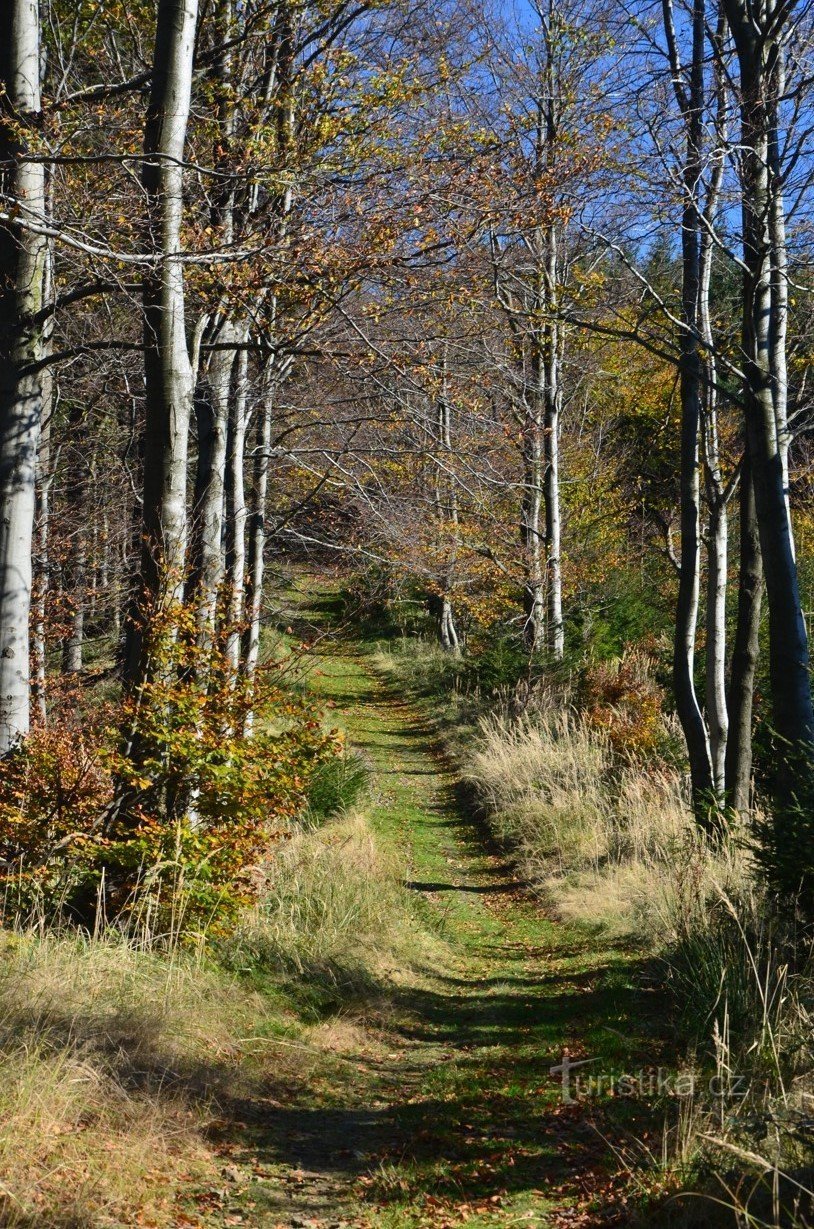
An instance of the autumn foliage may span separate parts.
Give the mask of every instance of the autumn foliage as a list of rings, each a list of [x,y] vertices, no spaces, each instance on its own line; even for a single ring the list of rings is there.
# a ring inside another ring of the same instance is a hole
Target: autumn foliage
[[[342,748],[336,734],[326,732],[311,705],[296,695],[273,666],[263,669],[251,684],[228,669],[223,648],[207,649],[208,684],[199,683],[202,651],[188,634],[186,612],[175,610],[158,618],[152,632],[150,677],[138,689],[117,702],[80,718],[68,709],[20,744],[6,763],[0,790],[0,845],[6,910],[25,914],[37,909],[90,923],[99,919],[130,926],[149,917],[150,927],[166,933],[199,928],[225,930],[257,891],[262,861],[306,805],[309,781],[316,768]],[[253,736],[244,737],[250,713]]]

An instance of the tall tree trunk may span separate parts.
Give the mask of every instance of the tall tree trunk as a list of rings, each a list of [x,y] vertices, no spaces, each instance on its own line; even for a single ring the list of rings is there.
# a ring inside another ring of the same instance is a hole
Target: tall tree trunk
[[[143,292],[145,363],[145,419],[144,484],[141,568],[132,621],[127,667],[130,682],[143,678],[149,669],[144,650],[146,621],[159,602],[182,600],[187,536],[186,498],[188,435],[193,396],[193,375],[185,332],[184,280],[180,244],[183,209],[183,163],[191,93],[192,68],[198,0],[159,0],[151,89],[145,126],[142,182],[146,199],[151,248],[156,255],[155,265],[144,277]]]
[[[37,0],[6,0],[0,11],[0,189],[20,220],[0,223],[0,755],[6,754],[30,729],[29,624],[31,600],[37,447],[42,411],[42,381],[40,371],[29,370],[42,354],[42,326],[35,320],[43,301],[47,239],[24,226],[26,222],[45,224],[45,166],[27,157],[29,134],[39,128],[40,96],[39,10]]]
[[[521,505],[520,534],[525,575],[524,592],[524,643],[530,654],[538,651],[544,643],[545,617],[545,565],[543,547],[543,488],[545,477],[544,419],[545,415],[545,372],[541,342],[535,332],[532,342],[530,385],[524,392],[524,419],[522,427],[523,490]]]
[[[455,540],[458,532],[458,496],[452,465],[451,405],[449,395],[447,342],[444,342],[441,357],[441,386],[435,402],[436,419],[434,429],[436,450],[434,472],[434,508],[440,549],[446,555],[440,580],[441,592],[432,604],[435,606],[439,644],[445,652],[456,654],[460,651],[460,640],[455,624],[453,605],[450,597],[457,556],[457,546],[454,539],[451,548],[445,538],[449,531]]]
[[[548,649],[554,660],[562,660],[564,653],[564,630],[562,604],[561,523],[559,467],[560,416],[562,395],[560,375],[561,326],[556,317],[558,242],[556,228],[551,226],[547,238],[545,286],[547,311],[550,317],[544,328],[545,369],[544,386],[545,413],[544,422],[544,457],[545,555]]]
[[[71,674],[80,673],[83,668],[83,658],[85,611],[86,556],[84,534],[78,530],[71,545],[71,551],[67,569],[66,582],[69,610],[69,632],[62,645],[62,668],[64,673]]]
[[[66,519],[69,532],[68,554],[63,571],[63,590],[66,600],[69,631],[62,644],[62,665],[64,673],[80,673],[83,667],[83,647],[85,612],[87,555],[86,536],[87,506],[87,485],[85,467],[85,452],[86,438],[82,423],[84,407],[77,403],[70,409],[69,424],[73,446],[67,460],[65,490]]]
[[[778,41],[783,31],[775,29],[773,39],[765,38],[746,0],[726,0],[726,7],[737,50],[740,72],[744,286],[743,348],[745,418],[769,614],[769,664],[774,728],[786,745],[809,755],[814,745],[814,719],[808,665],[808,643],[801,603],[786,487],[784,427],[785,351],[785,287],[784,256],[776,250],[783,204],[779,196],[780,168],[777,164],[777,100],[771,96],[777,80],[775,57],[782,53]],[[790,797],[802,786],[800,756],[791,754],[780,788]],[[763,13],[764,24],[772,24],[773,12]]]
[[[728,93],[724,51],[727,34],[726,16],[719,10],[716,30],[712,38],[714,61],[714,144],[711,152],[709,178],[700,237],[699,317],[703,349],[704,384],[701,432],[703,444],[703,463],[708,511],[707,540],[708,563],[706,601],[706,707],[713,785],[718,808],[726,799],[726,771],[729,717],[726,677],[728,561],[728,504],[737,486],[737,476],[725,484],[721,470],[718,419],[718,377],[710,298],[714,236],[728,147]]]
[[[44,415],[38,454],[36,513],[36,552],[35,557],[36,575],[34,585],[34,602],[32,622],[33,698],[39,723],[44,727],[47,723],[47,605],[50,575],[50,496],[53,479],[50,440],[50,420]],[[44,381],[43,395],[44,406],[49,397]]]
[[[100,535],[100,549],[98,563],[98,585],[100,604],[103,617],[113,616],[116,607],[111,604],[111,558],[109,513],[106,505],[102,511],[102,519]]]
[[[680,519],[681,551],[673,659],[673,681],[676,707],[687,745],[695,816],[702,827],[710,828],[710,810],[714,797],[714,782],[708,733],[695,690],[695,650],[700,586],[701,508],[699,437],[701,424],[704,375],[699,343],[700,316],[699,303],[702,283],[700,183],[702,168],[704,93],[705,19],[704,0],[694,0],[692,19],[692,52],[687,89],[677,60],[671,3],[663,0],[664,22],[671,54],[673,81],[685,129],[685,150],[683,172],[684,202],[682,218],[682,325],[679,364],[681,411],[680,472]]]
[[[235,353],[233,346],[237,331],[231,316],[231,305],[225,299],[220,308],[218,325],[212,332],[213,338],[222,349],[215,350],[209,362],[207,387],[196,397],[195,408],[198,432],[198,460],[195,496],[194,537],[191,566],[190,592],[196,608],[198,646],[205,650],[211,646],[215,633],[218,602],[224,575],[223,537],[226,457],[229,414]],[[217,131],[213,152],[213,163],[221,171],[212,188],[211,224],[225,248],[233,243],[235,222],[235,184],[231,163],[235,121],[232,36],[234,0],[216,0],[214,15],[215,35],[220,45],[212,70],[212,83],[215,94]]]
[[[244,641],[243,671],[246,678],[252,679],[256,673],[260,652],[261,622],[265,567],[266,519],[268,497],[270,454],[276,390],[278,386],[275,359],[269,359],[263,369],[261,399],[257,416],[251,506],[248,518],[248,546],[246,612],[247,623]],[[251,729],[251,717],[246,726]]]
[[[759,657],[759,635],[763,578],[762,562],[748,447],[742,462],[740,482],[740,548],[737,620],[733,648],[728,699],[730,731],[726,755],[726,792],[728,804],[734,811],[744,814],[750,810],[752,765],[752,717],[755,674]]]
[[[266,364],[262,376],[262,396],[258,413],[251,513],[248,520],[249,532],[247,585],[245,598],[246,616],[243,651],[244,676],[251,681],[256,674],[260,653],[261,619],[265,569],[266,523],[272,430],[276,393],[290,370],[291,359],[283,359],[280,364],[274,355]],[[263,96],[274,124],[281,166],[293,149],[295,129],[294,60],[294,35],[290,0],[281,0],[276,9],[274,22],[266,46],[266,61],[263,85]],[[272,203],[276,224],[276,239],[281,248],[285,245],[288,219],[293,201],[293,177],[288,175],[282,192],[274,197]],[[273,295],[269,315],[269,336],[274,339],[277,304]],[[254,211],[259,205],[258,184],[249,196],[249,210]],[[254,714],[250,711],[246,715],[245,732],[250,734]]]
[[[780,119],[778,112],[785,89],[785,60],[782,45],[774,46],[769,62],[769,104],[768,163],[770,182],[769,238],[770,242],[772,322],[770,359],[773,383],[773,393],[778,450],[782,471],[787,513],[790,519],[789,478],[789,454],[791,439],[788,416],[787,330],[788,326],[788,263],[779,125]],[[794,552],[794,540],[792,535],[791,548]]]
[[[201,650],[211,647],[215,633],[218,602],[224,575],[223,529],[228,426],[235,353],[230,348],[214,351],[209,364],[208,379],[200,384],[195,400],[198,446],[193,519],[193,543],[191,551],[189,593],[195,605],[198,643]],[[234,340],[234,328],[227,319],[217,335],[218,342],[227,346]]]
[[[731,492],[724,482],[721,470],[718,425],[717,369],[710,306],[710,289],[713,247],[712,236],[723,173],[725,129],[725,98],[723,80],[718,81],[718,146],[705,208],[706,225],[700,236],[699,322],[704,345],[703,360],[704,380],[701,429],[707,508],[706,662],[706,712],[713,790],[718,803],[724,802],[726,787],[726,752],[729,729],[726,678],[726,651],[728,563],[728,505]],[[718,45],[723,43],[724,28],[719,20]]]
[[[722,801],[725,795],[725,775],[726,753],[729,731],[726,678],[726,608],[728,569],[728,516],[726,503],[714,494],[710,501],[707,531],[706,638],[705,668],[706,674],[706,718],[708,730],[713,792],[716,799]]]
[[[247,415],[248,356],[245,349],[237,353],[234,386],[230,403],[226,491],[226,520],[227,542],[226,575],[226,655],[231,669],[236,675],[240,662],[241,636],[244,607],[246,557],[246,523],[247,515],[244,474]]]
[[[50,527],[51,495],[56,465],[56,457],[51,447],[52,417],[55,404],[55,377],[53,368],[49,365],[43,369],[41,382],[42,412],[37,462],[35,573],[33,584],[34,604],[32,615],[32,660],[34,671],[32,683],[32,695],[39,723],[44,727],[47,723],[47,610],[50,582]],[[49,305],[53,302],[53,245],[49,244],[45,259],[43,302]],[[52,347],[53,321],[52,315],[44,327],[42,341],[43,358],[50,353]],[[50,204],[48,190],[53,181],[46,179],[46,206]]]

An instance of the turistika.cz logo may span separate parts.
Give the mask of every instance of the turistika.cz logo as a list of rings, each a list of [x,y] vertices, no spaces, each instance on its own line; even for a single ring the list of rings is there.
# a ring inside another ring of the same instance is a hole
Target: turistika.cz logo
[[[565,1053],[559,1062],[549,1068],[551,1075],[560,1077],[562,1103],[573,1104],[582,1100],[607,1096],[642,1099],[681,1098],[694,1098],[703,1092],[709,1096],[722,1099],[739,1099],[746,1095],[748,1083],[746,1077],[729,1072],[724,1076],[705,1076],[693,1070],[676,1071],[660,1067],[643,1068],[633,1072],[598,1069],[596,1065],[600,1060],[596,1058],[572,1058]]]

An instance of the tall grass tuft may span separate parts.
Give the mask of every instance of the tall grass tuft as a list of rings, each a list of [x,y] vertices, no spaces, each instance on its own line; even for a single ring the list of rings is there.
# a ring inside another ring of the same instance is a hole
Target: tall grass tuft
[[[665,1131],[661,1156],[641,1148],[635,1181],[646,1188],[654,1169],[668,1188],[700,1191],[710,1197],[680,1199],[651,1223],[700,1226],[720,1225],[799,1229],[810,1226],[814,1212],[811,1111],[814,1100],[814,960],[804,938],[782,923],[755,879],[747,841],[738,833],[722,846],[710,846],[693,822],[683,778],[666,763],[622,763],[604,732],[574,710],[548,708],[519,720],[494,715],[481,721],[477,746],[468,763],[468,777],[497,835],[514,849],[529,880],[559,915],[632,938],[660,959],[674,1004],[678,1041],[684,1045],[687,1062],[701,1074],[695,1097],[678,1103],[677,1118]]]
[[[649,775],[638,768],[619,765],[606,734],[572,710],[548,710],[516,720],[496,715],[481,721],[477,747],[468,764],[467,775],[498,837],[512,846],[529,881],[563,917],[603,925],[613,932],[644,936],[655,931],[658,902],[675,891],[675,866],[699,866],[707,878],[714,874],[715,854],[702,845],[689,812],[685,785],[678,773],[666,766]]]
[[[409,959],[416,928],[412,902],[402,886],[398,863],[376,841],[360,814],[354,812],[316,831],[306,830],[294,836],[267,867],[265,884],[256,908],[248,914],[232,942],[230,959],[241,967],[286,975],[323,1007],[353,999],[376,988],[386,969],[392,969],[399,958]]]
[[[343,753],[321,763],[312,774],[308,785],[306,805],[302,821],[307,826],[319,825],[334,816],[349,811],[361,801],[369,787],[370,779],[370,767],[359,754],[345,749]]]

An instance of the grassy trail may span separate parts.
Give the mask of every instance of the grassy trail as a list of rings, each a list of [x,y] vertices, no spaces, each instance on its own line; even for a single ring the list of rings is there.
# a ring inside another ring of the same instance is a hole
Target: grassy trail
[[[626,1223],[619,1201],[609,1197],[608,1174],[619,1166],[608,1140],[639,1129],[637,1104],[619,1105],[599,1096],[564,1105],[560,1077],[548,1072],[564,1055],[594,1059],[596,1070],[631,1070],[653,1054],[653,1011],[637,984],[634,956],[581,930],[553,922],[514,877],[512,865],[492,848],[468,813],[456,780],[424,715],[374,671],[365,645],[340,639],[324,640],[312,685],[374,769],[373,824],[386,844],[398,848],[407,885],[419,896],[418,908],[440,940],[433,965],[392,979],[384,1004],[367,1013],[361,1039],[296,1101],[251,1130],[251,1147],[260,1167],[280,1180],[251,1189],[251,1210],[234,1223],[265,1225],[590,1225]],[[330,617],[331,595],[308,601],[317,622]]]

